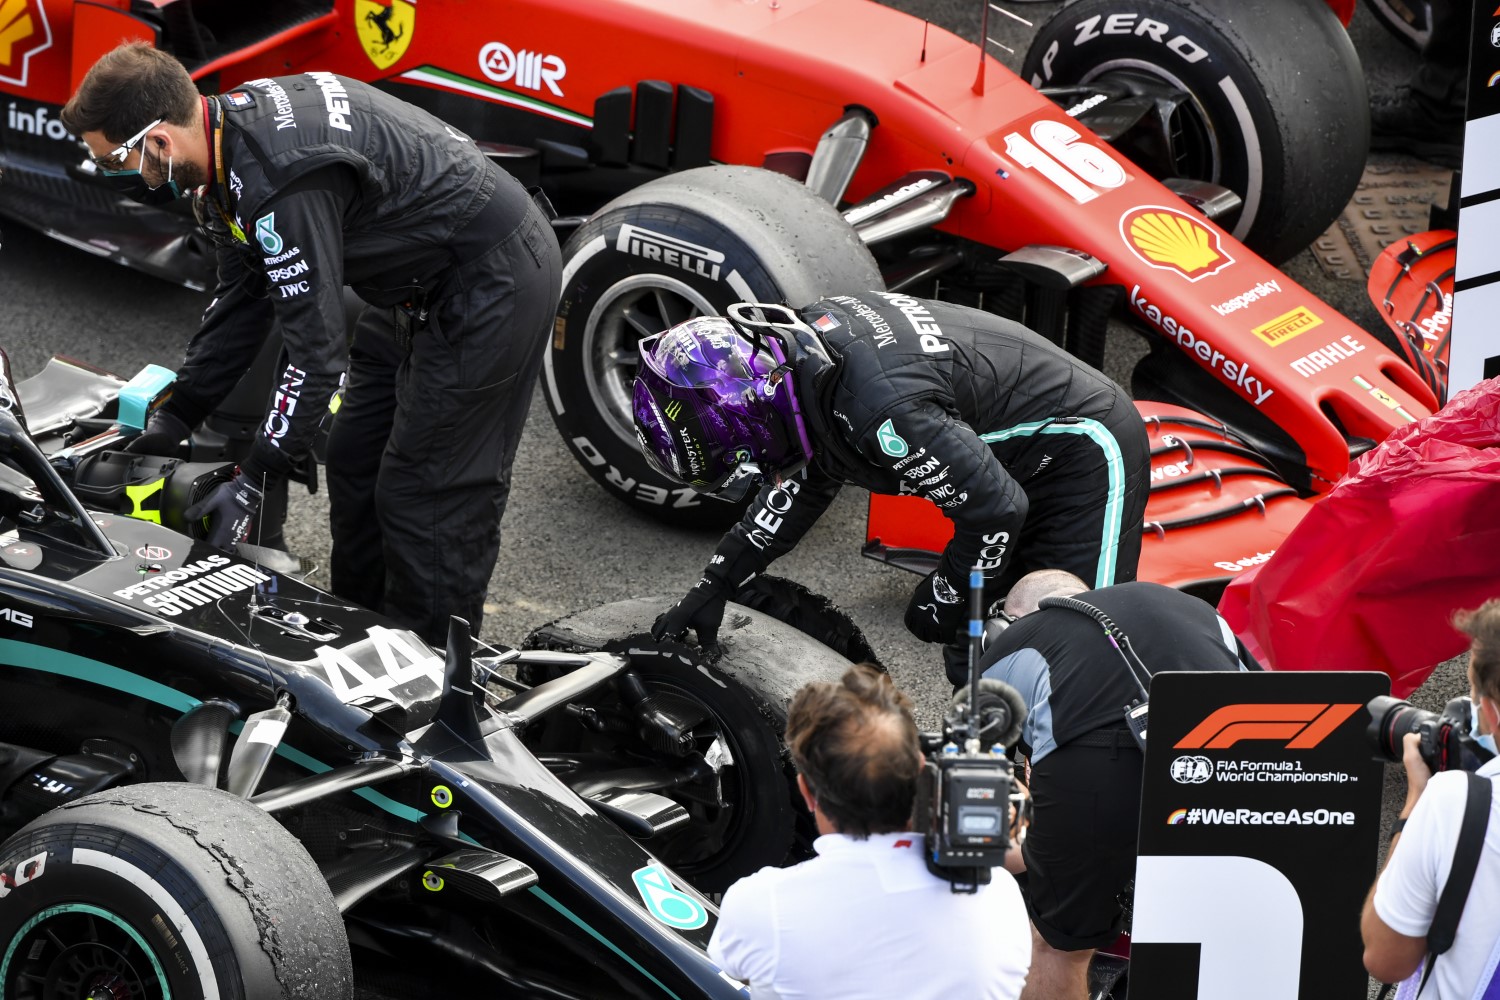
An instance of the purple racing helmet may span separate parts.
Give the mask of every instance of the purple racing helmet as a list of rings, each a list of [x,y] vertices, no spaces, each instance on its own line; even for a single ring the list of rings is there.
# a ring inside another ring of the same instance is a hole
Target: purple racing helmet
[[[802,470],[813,452],[793,389],[793,376],[784,345],[774,336],[750,338],[722,317],[697,317],[640,341],[641,363],[633,388],[633,419],[645,458],[657,471],[704,494],[731,501],[743,500],[765,477],[777,482]]]

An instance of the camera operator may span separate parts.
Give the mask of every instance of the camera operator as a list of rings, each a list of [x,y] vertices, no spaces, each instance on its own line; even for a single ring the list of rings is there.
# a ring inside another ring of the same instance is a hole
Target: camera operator
[[[785,736],[798,772],[798,786],[821,834],[814,843],[818,857],[786,869],[766,868],[733,884],[725,895],[708,953],[728,974],[751,984],[751,995],[826,1000],[880,997],[1017,999],[1024,984],[1030,953],[1024,908],[1013,879],[1001,871],[973,894],[953,893],[948,881],[929,872],[924,859],[924,838],[911,830],[918,774],[924,763],[909,701],[887,676],[864,664],[848,669],[840,683],[820,682],[802,686],[791,702]]]
[[[1143,754],[1126,721],[1126,707],[1143,701],[1150,676],[1162,671],[1260,669],[1212,607],[1194,596],[1153,583],[1133,582],[1092,590],[1071,573],[1051,568],[1024,575],[1007,594],[1002,620],[1013,622],[987,645],[981,663],[985,675],[1017,688],[1028,708],[1019,746],[1029,759],[1033,818],[1021,850],[1023,895],[1033,926],[1032,968],[1024,996],[1028,1000],[1083,1000],[1087,995],[1087,969],[1094,950],[1115,940],[1124,928],[1121,900],[1134,877]],[[1123,633],[1136,662],[1130,665],[1095,616],[1101,613]],[[1088,605],[1038,607],[1047,598],[1070,599]]]
[[[1467,778],[1463,771],[1447,771],[1434,775],[1419,751],[1419,735],[1408,732],[1403,738],[1403,757],[1408,783],[1406,802],[1392,828],[1387,862],[1364,906],[1361,924],[1366,969],[1378,980],[1396,983],[1417,971],[1429,949],[1428,935],[1441,894],[1453,868],[1467,793]],[[1423,1000],[1463,1000],[1500,995],[1500,975],[1495,968],[1500,957],[1500,911],[1494,904],[1500,893],[1500,805],[1492,787],[1488,825],[1468,896],[1476,905],[1464,906],[1450,949],[1434,961]],[[1500,727],[1500,599],[1489,600],[1476,610],[1456,613],[1453,624],[1471,640],[1467,673],[1472,701],[1470,732],[1479,744],[1494,753],[1496,732]],[[1500,772],[1499,756],[1478,767],[1477,775],[1490,780]]]

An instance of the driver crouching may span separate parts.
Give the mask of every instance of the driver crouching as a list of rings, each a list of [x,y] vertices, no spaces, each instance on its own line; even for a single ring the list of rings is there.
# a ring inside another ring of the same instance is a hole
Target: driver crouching
[[[805,684],[791,701],[785,737],[798,773],[798,787],[817,825],[816,857],[787,869],[766,868],[737,882],[726,892],[708,953],[728,974],[750,984],[753,997],[831,999],[883,997],[1003,1000],[1020,996],[1031,959],[1030,931],[1023,901],[1013,878],[1001,869],[974,894],[958,893],[925,866],[923,836],[912,831],[917,777],[923,762],[910,702],[887,676],[864,664],[849,669],[840,681]]]

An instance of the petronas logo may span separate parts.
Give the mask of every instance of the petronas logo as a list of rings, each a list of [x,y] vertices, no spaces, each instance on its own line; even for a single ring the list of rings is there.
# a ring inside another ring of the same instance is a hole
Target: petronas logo
[[[658,865],[650,865],[634,872],[632,878],[638,892],[649,913],[658,921],[670,927],[681,930],[693,930],[704,926],[707,922],[708,915],[705,907],[695,899],[674,887],[665,869]]]
[[[675,422],[680,414],[682,409],[683,404],[679,401],[674,400],[667,403],[663,410],[668,419]]]
[[[877,439],[882,451],[893,458],[901,458],[907,456],[909,449],[907,443],[894,429],[892,420],[888,419],[877,429]]]

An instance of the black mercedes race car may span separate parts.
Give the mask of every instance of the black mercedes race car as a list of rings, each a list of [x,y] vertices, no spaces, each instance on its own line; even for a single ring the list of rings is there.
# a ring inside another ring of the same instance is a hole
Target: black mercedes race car
[[[5,376],[0,411],[0,994],[5,1000],[350,997],[358,976],[381,994],[571,997],[735,997],[745,993],[705,956],[717,912],[709,897],[743,874],[806,849],[806,819],[794,808],[780,732],[791,687],[811,678],[837,678],[848,661],[749,608],[730,614],[718,659],[642,635],[659,601],[622,602],[540,628],[522,650],[478,645],[456,618],[445,653],[385,621],[258,562],[212,549],[171,526],[222,470],[112,451],[122,422],[140,424],[153,389],[57,359],[17,391]]]

